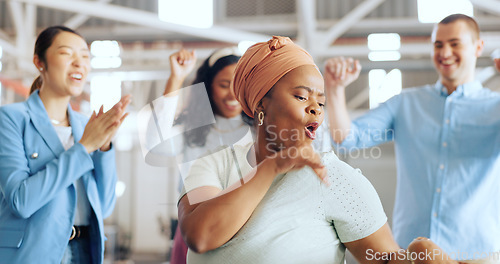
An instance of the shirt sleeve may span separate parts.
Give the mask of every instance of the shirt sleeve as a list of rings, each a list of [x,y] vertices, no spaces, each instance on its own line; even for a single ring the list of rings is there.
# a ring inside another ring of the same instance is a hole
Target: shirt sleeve
[[[361,173],[360,169],[355,169],[338,159],[332,152],[323,156],[323,163],[328,167],[328,174],[331,184],[329,187],[323,186],[322,189],[325,208],[325,215],[328,221],[332,222],[340,240],[343,243],[354,241],[364,238],[372,234],[383,226],[388,221],[378,195],[371,184]]]
[[[113,211],[116,201],[116,192],[117,174],[116,169],[115,148],[113,144],[111,144],[111,148],[107,151],[104,152],[99,150],[95,151],[92,157],[94,167],[95,179],[99,195],[101,205],[102,215],[105,218],[111,215]]]
[[[210,186],[218,188],[223,191],[225,185],[220,180],[226,176],[222,168],[224,161],[227,160],[227,155],[228,149],[223,149],[198,159],[192,162],[188,162],[180,165],[180,169],[184,186],[181,191],[179,198],[179,202],[184,195],[197,188],[206,186]]]
[[[351,150],[362,148],[367,148],[381,144],[390,141],[394,140],[394,129],[395,115],[402,99],[400,95],[396,95],[376,108],[371,110],[355,120],[351,124],[351,128],[346,138],[340,145],[334,144],[337,151],[343,153],[348,152]]]

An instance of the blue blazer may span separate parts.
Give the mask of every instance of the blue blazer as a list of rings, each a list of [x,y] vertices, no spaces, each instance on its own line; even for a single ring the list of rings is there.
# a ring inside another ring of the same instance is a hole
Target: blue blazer
[[[59,264],[69,241],[75,214],[77,197],[74,182],[82,177],[93,213],[91,219],[92,257],[96,263],[102,263],[104,251],[103,219],[111,214],[115,203],[115,191],[116,179],[115,156],[113,148],[106,152],[96,151],[89,155],[79,142],[88,118],[67,108],[75,142],[74,146],[65,151],[50,121],[37,90],[26,101],[0,107],[0,264],[50,263]]]

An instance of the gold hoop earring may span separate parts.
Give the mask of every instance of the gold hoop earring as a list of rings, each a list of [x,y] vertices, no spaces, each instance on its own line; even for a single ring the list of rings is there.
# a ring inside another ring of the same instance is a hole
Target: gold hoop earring
[[[264,112],[262,111],[258,113],[258,116],[259,124],[257,125],[261,126],[263,125],[264,117]]]

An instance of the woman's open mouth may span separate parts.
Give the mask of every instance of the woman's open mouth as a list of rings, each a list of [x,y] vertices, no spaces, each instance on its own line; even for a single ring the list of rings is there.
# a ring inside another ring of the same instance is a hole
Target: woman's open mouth
[[[83,78],[83,74],[78,72],[74,72],[76,73],[72,73],[69,75],[72,80],[77,82],[81,82]]]
[[[224,101],[224,104],[227,109],[233,111],[239,108],[240,107],[240,103],[236,100],[232,100],[230,101]]]
[[[305,130],[306,136],[313,140],[316,138],[316,134],[315,132],[319,126],[319,123],[317,122],[314,122],[310,123],[305,126]]]

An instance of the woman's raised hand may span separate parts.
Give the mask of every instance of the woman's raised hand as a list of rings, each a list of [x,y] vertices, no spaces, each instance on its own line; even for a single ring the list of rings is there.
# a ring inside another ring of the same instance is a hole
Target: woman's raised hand
[[[269,158],[274,160],[276,168],[276,174],[285,173],[286,172],[303,168],[304,166],[308,166],[312,168],[322,182],[328,185],[330,184],[328,180],[326,167],[322,164],[320,155],[314,151],[313,147],[309,144],[302,144],[304,145],[290,147],[277,152],[270,157]]]
[[[325,90],[336,89],[343,89],[358,78],[361,71],[361,66],[358,60],[354,60],[353,58],[336,57],[328,59],[325,64],[324,81],[325,79]]]
[[[171,76],[172,78],[180,80],[184,80],[193,70],[196,63],[196,55],[194,50],[190,51],[182,49],[175,53],[170,56]]]
[[[180,89],[186,77],[191,73],[194,68],[197,59],[196,54],[194,50],[190,51],[184,50],[186,49],[182,49],[177,52],[172,54],[169,59],[170,62],[171,74],[167,81],[166,86],[164,91],[164,95],[176,95],[176,91]]]
[[[121,100],[105,113],[104,114],[102,105],[97,115],[94,111],[86,126],[81,139],[79,143],[85,147],[88,153],[90,153],[98,149],[105,151],[109,150],[111,139],[113,138],[123,121],[128,115],[128,113],[124,113],[126,108],[131,101],[131,95],[124,95]]]

